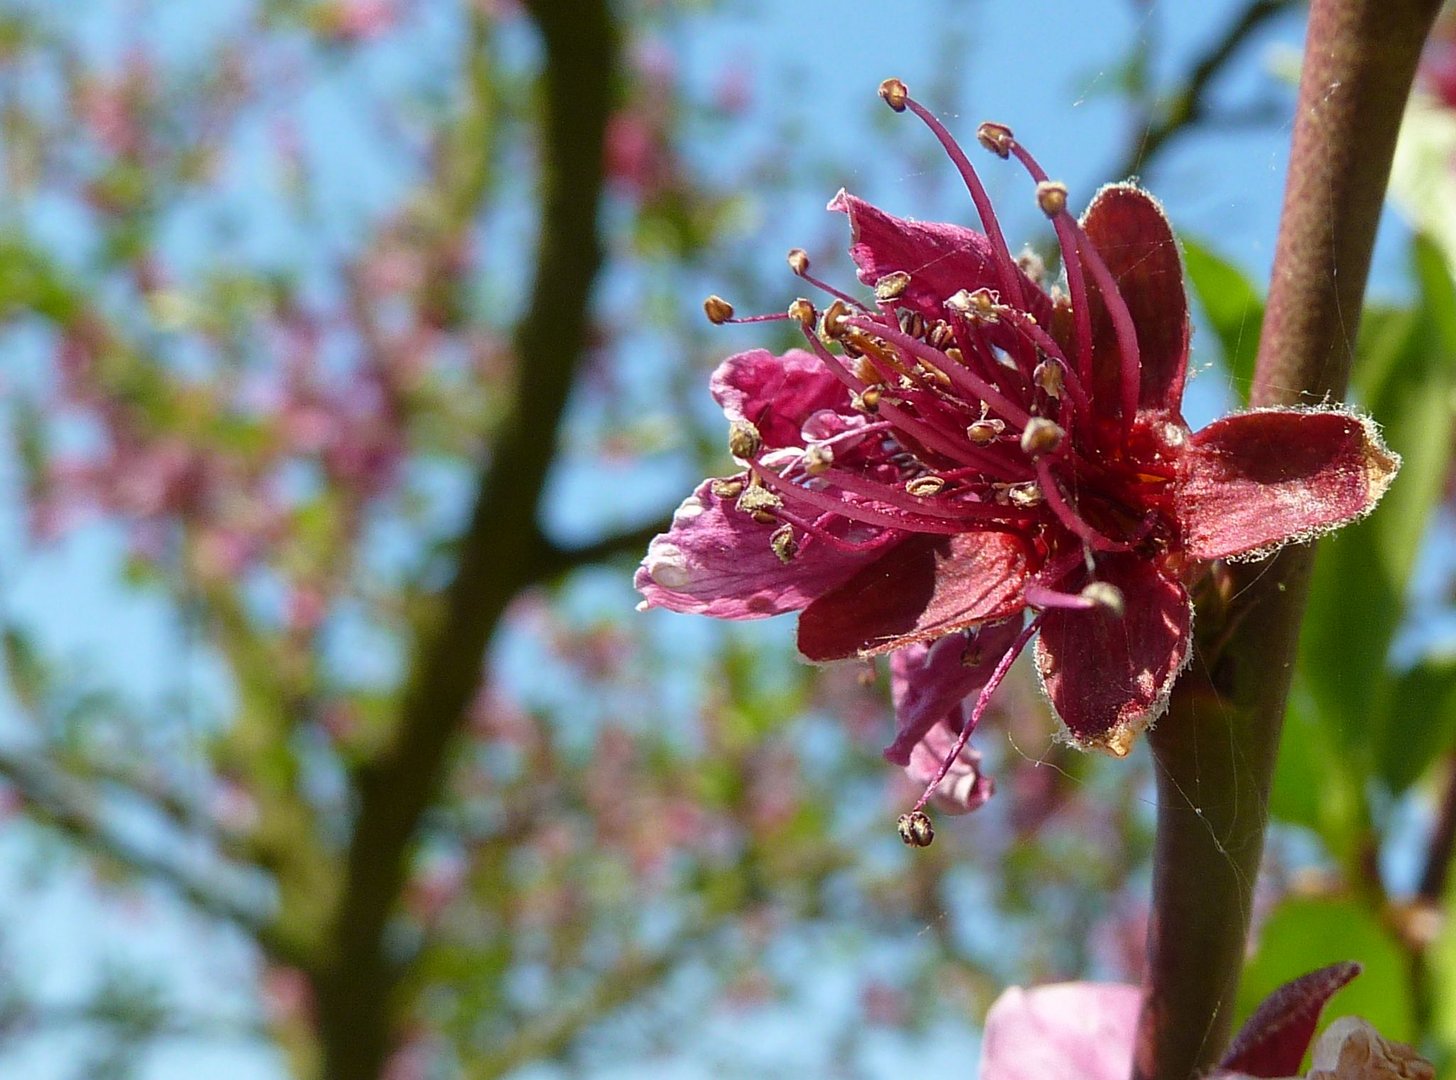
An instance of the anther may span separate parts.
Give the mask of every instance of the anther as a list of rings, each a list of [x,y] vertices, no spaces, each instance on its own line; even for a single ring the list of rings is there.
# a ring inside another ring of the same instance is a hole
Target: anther
[[[1065,434],[1064,430],[1054,422],[1042,417],[1032,417],[1027,423],[1021,435],[1020,443],[1022,451],[1034,457],[1054,451],[1062,440]]]
[[[1125,614],[1125,602],[1123,593],[1120,589],[1110,583],[1099,581],[1095,581],[1090,583],[1082,589],[1080,595],[1084,598],[1093,602],[1119,618]]]
[[[785,524],[774,531],[770,538],[770,547],[781,563],[789,564],[798,553],[799,546],[791,525]]]
[[[954,329],[945,320],[938,320],[929,328],[928,332],[918,336],[923,336],[929,344],[942,351],[947,351],[954,346],[955,338]]]
[[[768,524],[777,520],[773,512],[782,508],[784,502],[778,495],[761,486],[755,484],[748,487],[741,493],[736,504],[736,509],[751,516],[759,523]]]
[[[910,336],[923,339],[926,335],[927,329],[924,317],[918,312],[902,309],[899,313],[898,320],[901,330]]]
[[[736,458],[747,460],[756,457],[763,444],[760,432],[753,423],[745,419],[739,418],[731,421],[729,428],[728,447],[732,455]]]
[[[841,300],[835,299],[823,313],[822,322],[822,334],[831,340],[837,340],[843,336],[847,329],[844,320],[852,314],[848,305]]]
[[[974,443],[978,445],[986,445],[995,441],[1003,432],[1005,428],[1004,422],[998,419],[983,418],[970,424],[966,430],[967,437]]]
[[[792,248],[787,255],[787,262],[794,274],[801,277],[807,273],[810,267],[810,260],[806,250],[799,248]]]
[[[997,502],[1024,508],[1030,508],[1041,504],[1045,497],[1037,483],[1033,481],[1012,484],[993,483],[992,488],[995,493]]]
[[[1064,387],[1064,372],[1060,363],[1053,361],[1045,361],[1038,364],[1033,372],[1033,380],[1050,398],[1060,400]]]
[[[934,839],[934,829],[928,816],[922,811],[915,811],[900,816],[897,822],[897,829],[902,840],[908,846],[923,848],[930,846]]]
[[[737,499],[744,489],[745,485],[741,478],[719,478],[711,481],[710,486],[711,493],[721,499]]]
[[[943,350],[948,359],[958,365],[964,366],[966,362],[962,350],[956,347],[948,347]]]
[[[710,323],[717,325],[721,325],[733,318],[734,309],[730,302],[715,294],[707,297],[703,303],[704,312]]]
[[[876,300],[881,303],[888,303],[901,297],[906,290],[911,280],[911,275],[903,271],[896,271],[881,277],[877,280],[874,287]]]
[[[878,385],[870,385],[862,393],[851,396],[851,406],[859,411],[872,414],[878,411],[882,391]]]
[[[832,467],[834,460],[834,454],[831,447],[823,444],[813,444],[806,449],[803,456],[803,466],[806,472],[812,476],[822,475]]]
[[[1049,218],[1056,217],[1065,211],[1068,193],[1066,185],[1060,182],[1047,180],[1037,183],[1036,194],[1038,204],[1043,213]]]
[[[889,107],[896,112],[904,112],[909,94],[906,84],[898,78],[888,78],[881,83],[878,90],[879,94]]]
[[[906,482],[905,489],[910,495],[918,497],[928,497],[936,495],[945,488],[946,482],[942,477],[931,475],[914,478]]]
[[[1046,276],[1046,264],[1042,257],[1028,246],[1017,257],[1016,261],[1021,270],[1034,283],[1040,285]]]
[[[977,129],[977,139],[983,147],[1003,159],[1008,158],[1014,138],[1011,129],[1005,125],[994,122],[984,122]]]
[[[790,304],[787,310],[789,317],[807,328],[812,327],[817,317],[816,311],[812,303],[804,298],[799,298]]]

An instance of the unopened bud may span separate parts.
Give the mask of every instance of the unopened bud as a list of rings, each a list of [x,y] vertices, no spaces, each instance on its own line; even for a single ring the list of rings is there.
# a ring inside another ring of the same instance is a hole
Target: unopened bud
[[[966,432],[968,438],[974,443],[980,445],[985,445],[995,441],[1004,431],[1005,425],[1002,420],[983,418],[969,425]]]
[[[786,564],[790,563],[797,554],[799,546],[792,527],[786,524],[774,531],[770,538],[770,547],[780,562]]]
[[[1021,435],[1020,443],[1022,451],[1034,457],[1053,451],[1059,445],[1065,433],[1061,427],[1051,420],[1041,417],[1034,417],[1029,419]]]
[[[922,848],[930,846],[934,838],[934,829],[928,816],[920,810],[900,816],[897,822],[897,829],[902,840],[906,845]]]
[[[944,489],[946,482],[942,477],[931,475],[914,478],[906,482],[905,489],[910,495],[918,497],[929,497],[937,494]]]
[[[1004,159],[1008,158],[1014,137],[1010,128],[1005,125],[994,122],[984,122],[979,127],[977,133],[978,140],[984,148]]]
[[[1053,361],[1044,361],[1036,366],[1033,373],[1033,380],[1050,398],[1060,400],[1064,386],[1064,372],[1060,363]]]
[[[1109,583],[1100,581],[1094,581],[1085,586],[1081,591],[1080,595],[1084,598],[1093,602],[1119,618],[1125,614],[1125,602],[1123,593],[1119,588]]]
[[[803,455],[803,465],[806,472],[812,476],[822,475],[832,467],[834,462],[834,454],[832,448],[823,444],[815,444],[808,446]]]
[[[790,318],[798,322],[806,328],[812,327],[817,316],[814,306],[810,301],[804,298],[799,298],[789,305],[787,312]]]
[[[802,276],[807,273],[810,267],[810,260],[806,250],[799,248],[794,248],[789,251],[787,255],[788,264],[795,275]]]
[[[703,308],[706,316],[713,325],[722,325],[732,318],[734,314],[734,309],[730,302],[715,294],[707,297],[703,303]]]
[[[731,454],[736,458],[747,460],[755,457],[762,447],[762,438],[758,429],[753,423],[745,419],[739,418],[731,421],[729,429],[728,446]]]
[[[903,271],[895,271],[878,279],[874,285],[876,300],[881,303],[887,303],[899,298],[903,295],[911,280],[911,275]]]
[[[1068,192],[1066,185],[1057,181],[1043,181],[1037,184],[1036,195],[1038,204],[1044,214],[1050,218],[1054,218],[1065,211]]]
[[[909,94],[906,84],[898,78],[888,78],[879,85],[879,94],[889,107],[896,112],[904,112]]]

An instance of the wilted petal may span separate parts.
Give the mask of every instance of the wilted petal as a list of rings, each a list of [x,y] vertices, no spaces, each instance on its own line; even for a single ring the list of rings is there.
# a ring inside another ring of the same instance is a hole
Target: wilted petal
[[[1434,1067],[1408,1046],[1386,1040],[1366,1021],[1358,1017],[1349,1016],[1336,1019],[1324,1032],[1316,1044],[1308,1080],[1436,1080]]]
[[[1260,557],[1289,542],[1306,541],[1368,513],[1383,495],[1399,467],[1400,459],[1384,445],[1372,420],[1343,411],[1274,409],[1239,414],[1216,421],[1193,435],[1182,462],[1175,505],[1187,552],[1196,559]]]
[[[984,287],[1000,293],[1000,284],[989,240],[979,232],[958,225],[901,219],[841,190],[828,205],[828,210],[846,213],[850,221],[852,238],[850,251],[862,283],[871,286],[888,274],[901,271],[910,275],[910,282],[898,303],[930,319],[944,318],[944,301],[962,289],[973,291]],[[1050,304],[1042,290],[1024,278],[1023,296],[1007,300],[1025,308],[1044,323],[1050,316]]]
[[[1148,193],[1132,185],[1122,183],[1105,186],[1097,193],[1082,219],[1083,229],[1119,284],[1119,292],[1133,317],[1141,363],[1139,408],[1179,413],[1186,373],[1190,329],[1187,300],[1180,257],[1170,224],[1156,200]],[[1119,353],[1109,316],[1094,288],[1091,298],[1096,372],[1094,387],[1098,403],[1110,407],[1118,401]]]
[[[980,1080],[1126,1080],[1131,1071],[1133,1043],[1143,992],[1136,986],[1084,982],[1047,985],[1027,990],[1013,986],[1000,995],[987,1013],[980,1064]]]
[[[943,636],[978,623],[1005,618],[1021,608],[1020,590],[1028,571],[1029,554],[1025,539],[999,531],[979,531],[947,537],[919,535],[909,539],[806,607],[798,625],[798,648],[809,660],[826,661],[857,655],[876,655]]]
[[[1132,555],[1111,555],[1098,560],[1098,579],[1119,589],[1125,607],[1121,615],[1102,607],[1085,610],[1051,609],[1045,613],[1035,652],[1035,663],[1043,688],[1076,745],[1101,749],[1122,757],[1131,749],[1134,738],[1163,712],[1174,681],[1190,656],[1192,607],[1183,585],[1163,575],[1155,564]]]
[[[1328,966],[1305,975],[1282,986],[1265,999],[1241,1028],[1221,1063],[1220,1068],[1257,1077],[1285,1077],[1297,1072],[1314,1032],[1320,1014],[1329,998],[1358,975],[1361,969],[1359,964],[1348,962]]]
[[[753,423],[768,446],[776,448],[802,444],[801,427],[810,416],[822,409],[847,411],[849,403],[848,391],[821,360],[806,351],[793,349],[777,356],[765,349],[753,349],[730,357],[721,363],[710,379],[710,391],[729,419],[745,419]]]
[[[1012,619],[965,633],[950,634],[936,641],[914,644],[893,653],[890,658],[891,692],[898,724],[897,738],[883,751],[887,760],[900,765],[909,765],[913,749],[925,738],[928,732],[971,695],[977,693],[984,687],[997,663],[1014,644],[1023,624],[1020,619]]]
[[[714,481],[706,481],[675,512],[671,530],[654,538],[634,578],[634,586],[644,595],[643,607],[658,607],[728,619],[753,619],[802,609],[818,596],[845,581],[884,549],[863,555],[842,550],[810,537],[802,538],[798,554],[785,565],[770,548],[770,537],[776,526],[758,522],[712,491]]]

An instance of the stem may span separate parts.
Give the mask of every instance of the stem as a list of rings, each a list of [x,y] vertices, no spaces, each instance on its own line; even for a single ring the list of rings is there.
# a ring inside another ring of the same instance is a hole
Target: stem
[[[1183,1080],[1217,1061],[1227,1041],[1267,816],[1267,803],[1314,548],[1300,545],[1263,564],[1231,567],[1234,599],[1225,611],[1203,612],[1201,642],[1225,640],[1221,649],[1203,651],[1175,694],[1171,711],[1149,738],[1157,764],[1159,800],[1147,996],[1139,1026],[1133,1074],[1135,1080]],[[1437,0],[1317,0],[1312,4],[1284,204],[1252,397],[1255,406],[1339,398],[1346,384],[1378,219],[1400,120],[1424,39],[1438,6]]]

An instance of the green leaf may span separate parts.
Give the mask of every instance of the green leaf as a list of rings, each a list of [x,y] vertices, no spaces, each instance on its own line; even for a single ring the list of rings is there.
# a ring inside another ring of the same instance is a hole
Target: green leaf
[[[1264,310],[1264,302],[1260,291],[1240,269],[1198,242],[1183,236],[1182,241],[1185,267],[1189,283],[1219,342],[1224,365],[1241,403],[1247,404],[1252,382]]]
[[[1287,981],[1327,964],[1354,959],[1363,965],[1363,973],[1333,998],[1324,1015],[1325,1020],[1352,1014],[1364,1017],[1387,1038],[1410,1043],[1416,1031],[1402,951],[1383,930],[1377,917],[1351,900],[1295,898],[1281,903],[1273,912],[1260,932],[1257,952],[1247,966],[1238,993],[1237,1010],[1241,1023],[1266,996]]]
[[[1396,679],[1391,689],[1385,721],[1377,731],[1376,763],[1379,774],[1395,793],[1401,793],[1419,778],[1430,764],[1456,739],[1456,655],[1426,659]]]

